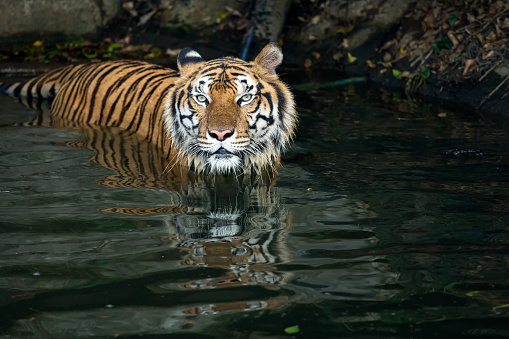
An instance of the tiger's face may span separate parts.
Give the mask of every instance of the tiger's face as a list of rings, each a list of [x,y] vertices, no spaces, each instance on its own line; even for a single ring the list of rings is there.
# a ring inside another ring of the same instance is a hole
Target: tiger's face
[[[197,171],[212,175],[233,173],[237,174],[253,170],[257,172],[273,167],[279,162],[280,154],[287,146],[293,135],[296,122],[296,114],[292,95],[285,84],[280,81],[275,73],[275,68],[282,62],[282,54],[277,44],[268,44],[252,63],[229,57],[217,59],[205,62],[197,52],[189,48],[183,49],[177,58],[181,77],[177,82],[165,106],[165,122],[169,137],[177,151],[181,161]]]

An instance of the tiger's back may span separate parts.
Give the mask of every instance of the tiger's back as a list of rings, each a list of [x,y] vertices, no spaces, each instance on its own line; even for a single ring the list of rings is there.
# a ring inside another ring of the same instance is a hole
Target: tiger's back
[[[157,147],[165,149],[162,113],[166,97],[170,89],[179,77],[178,72],[160,66],[138,61],[109,61],[101,63],[77,65],[73,65],[58,69],[31,80],[12,93],[16,95],[55,99],[52,103],[51,108],[54,119],[72,122],[81,126],[95,126],[114,127],[135,132],[141,137],[148,140]]]

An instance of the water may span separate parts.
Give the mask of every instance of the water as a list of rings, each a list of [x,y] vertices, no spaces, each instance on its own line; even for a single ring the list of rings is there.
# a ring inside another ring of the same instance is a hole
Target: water
[[[0,292],[0,331],[7,337],[169,336],[210,337],[288,337],[284,330],[298,324],[297,337],[508,337],[509,297],[508,166],[509,144],[508,125],[462,111],[432,105],[361,84],[295,91],[301,118],[295,144],[287,154],[276,180],[228,179],[211,180],[175,170],[167,176],[156,150],[117,131],[101,130],[81,132],[37,126],[11,126],[34,117],[34,111],[7,97],[0,97]],[[330,75],[314,76],[304,72],[289,72],[286,76],[290,83],[330,80]],[[450,150],[468,150],[461,154],[445,154]]]

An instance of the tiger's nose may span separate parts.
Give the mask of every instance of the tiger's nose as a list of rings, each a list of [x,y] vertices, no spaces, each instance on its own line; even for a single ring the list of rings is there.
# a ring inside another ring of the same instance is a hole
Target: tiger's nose
[[[233,131],[228,129],[224,130],[209,130],[208,133],[214,138],[220,141],[222,141],[232,136],[233,135]]]

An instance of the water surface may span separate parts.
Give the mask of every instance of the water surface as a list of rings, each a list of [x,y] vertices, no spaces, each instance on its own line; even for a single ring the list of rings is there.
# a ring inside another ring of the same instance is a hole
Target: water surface
[[[341,87],[295,90],[300,116],[297,138],[275,180],[252,180],[248,178],[206,179],[174,169],[171,174],[163,172],[167,165],[150,146],[114,130],[75,131],[41,126],[15,125],[36,117],[34,111],[7,97],[0,97],[0,307],[1,311],[0,329],[5,337],[166,336],[170,334],[209,337],[286,337],[285,328],[299,325],[298,337],[430,337],[435,336],[508,337],[509,297],[508,169],[509,141],[507,125],[459,110],[442,107],[357,83]],[[290,84],[327,81],[331,75],[313,76],[306,72],[290,72],[285,76]]]

